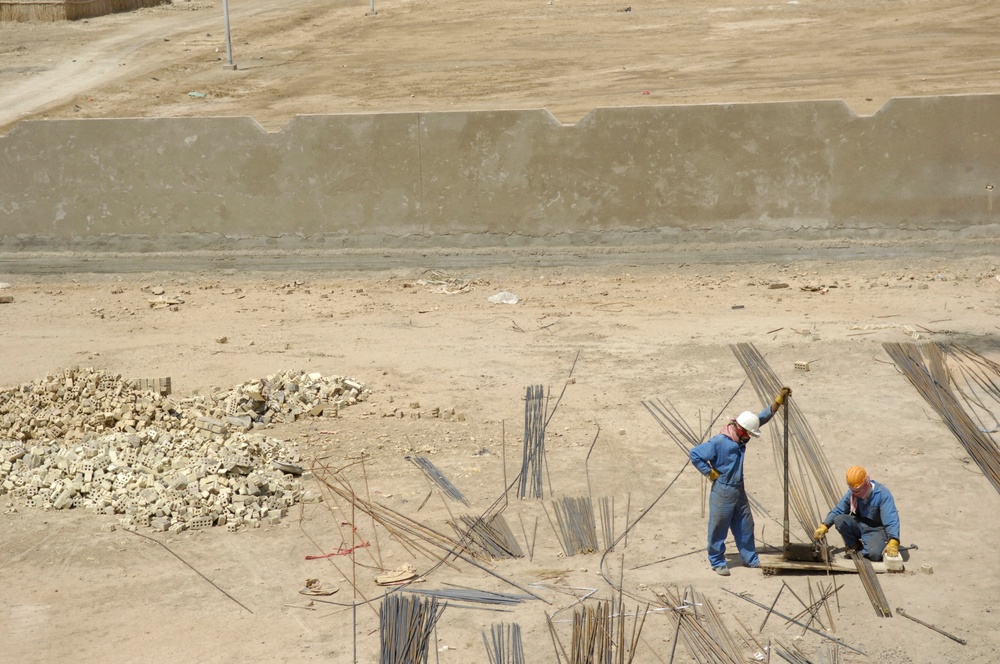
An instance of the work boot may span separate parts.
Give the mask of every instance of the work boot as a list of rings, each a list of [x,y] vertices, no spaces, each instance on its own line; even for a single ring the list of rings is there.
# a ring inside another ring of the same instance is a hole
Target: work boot
[[[722,566],[713,568],[714,571],[721,576],[730,576],[731,574],[730,570],[729,570],[728,566]]]

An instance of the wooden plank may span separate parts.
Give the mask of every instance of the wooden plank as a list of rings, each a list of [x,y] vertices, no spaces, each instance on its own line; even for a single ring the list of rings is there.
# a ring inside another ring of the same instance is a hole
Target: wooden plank
[[[793,561],[785,561],[780,554],[760,554],[761,568],[766,573],[777,573],[782,570],[795,571],[812,571],[836,573],[858,573],[853,561],[838,556],[834,557],[829,564],[821,563]],[[883,562],[872,562],[872,567],[876,573],[886,573],[887,569]]]

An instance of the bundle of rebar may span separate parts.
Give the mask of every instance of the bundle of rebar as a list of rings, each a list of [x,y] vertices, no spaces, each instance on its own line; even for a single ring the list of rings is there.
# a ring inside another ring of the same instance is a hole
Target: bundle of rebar
[[[742,664],[749,656],[740,649],[735,639],[722,622],[719,616],[705,596],[695,593],[693,589],[684,593],[683,597],[678,592],[667,589],[653,592],[665,606],[670,609],[669,615],[673,618],[675,624],[674,637],[674,650],[678,642],[682,642],[690,655],[699,664]],[[701,612],[697,611],[699,606],[705,609]]]
[[[772,651],[786,661],[792,664],[814,664],[812,660],[808,657],[794,644],[790,647],[784,645],[776,641],[772,647]]]
[[[463,588],[432,590],[407,587],[404,592],[438,599],[498,605],[512,605],[519,604],[528,599],[534,599],[529,595],[503,593]]]
[[[542,385],[527,386],[525,402],[524,434],[522,463],[518,485],[518,497],[523,498],[544,498],[544,492],[542,479],[545,463],[545,420],[544,389]]]
[[[373,527],[377,525],[383,528],[411,553],[418,552],[442,564],[455,565],[449,558],[454,558],[470,564],[522,591],[534,597],[539,598],[516,582],[505,577],[477,561],[473,555],[469,555],[467,538],[462,538],[457,541],[384,505],[377,504],[356,494],[345,480],[336,472],[326,475],[323,467],[314,467],[315,476],[333,496],[345,500],[349,508],[341,510],[346,514],[352,514],[356,511],[360,511],[371,518]]]
[[[892,612],[870,560],[860,554],[856,551],[851,551],[850,555],[857,569],[860,578],[878,617],[892,617]]]
[[[448,522],[464,540],[468,542],[473,553],[482,557],[495,560],[500,559],[523,558],[524,553],[502,514],[498,513],[491,516],[482,517],[466,515],[459,516],[463,527],[450,521]]]
[[[420,456],[412,457],[407,456],[405,459],[410,461],[419,467],[429,479],[437,485],[449,497],[468,506],[469,504],[467,500],[464,496],[430,460],[425,457]]]
[[[990,434],[1000,428],[995,416],[984,402],[984,397],[1000,398],[1000,366],[983,358],[967,348],[942,344],[888,343],[882,345],[896,365],[931,407],[935,410],[996,489],[1000,493],[1000,448]],[[964,384],[964,388],[949,368],[946,358],[951,358]],[[989,428],[982,423],[985,416],[992,417],[994,426]],[[969,410],[959,402],[960,395]]]
[[[565,651],[557,635],[552,620],[547,616],[551,636],[556,647],[557,659],[558,663],[575,664],[630,664],[635,656],[647,612],[636,608],[636,615],[633,621],[630,635],[626,634],[626,617],[624,611],[624,605],[619,598],[617,605],[609,599],[586,605],[574,611],[572,634],[569,653]]]
[[[444,608],[436,598],[421,599],[398,593],[385,595],[379,611],[380,627],[380,653],[379,664],[426,664],[432,634]]]
[[[482,632],[483,640],[486,647],[489,664],[525,664],[525,660],[520,627],[516,622],[509,625],[501,623],[490,625],[490,638],[488,642],[485,628]]]
[[[788,482],[789,506],[805,536],[805,541],[811,541],[814,529],[837,503],[842,495],[834,475],[822,449],[801,411],[795,407],[785,407],[784,411],[789,418],[788,456],[789,460]],[[761,403],[770,404],[781,389],[782,383],[755,347],[749,343],[731,345],[732,350],[746,373]],[[773,433],[780,429],[773,427],[771,437],[777,469],[780,477],[784,474],[784,438]]]
[[[551,501],[558,525],[558,536],[565,555],[570,556],[597,552],[598,545],[592,500],[588,497],[564,497],[563,499]]]

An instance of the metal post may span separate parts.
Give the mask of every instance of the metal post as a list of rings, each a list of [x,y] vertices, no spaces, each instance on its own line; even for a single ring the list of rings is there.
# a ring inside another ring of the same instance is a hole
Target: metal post
[[[230,70],[236,70],[237,68],[233,61],[230,28],[228,4],[228,0],[223,0],[223,7],[226,45],[227,61],[226,68]]]
[[[786,395],[785,401],[783,405],[784,409],[784,450],[783,454],[784,458],[784,505],[783,528],[783,551],[787,557],[790,543],[789,524],[789,418],[788,403],[789,395]]]

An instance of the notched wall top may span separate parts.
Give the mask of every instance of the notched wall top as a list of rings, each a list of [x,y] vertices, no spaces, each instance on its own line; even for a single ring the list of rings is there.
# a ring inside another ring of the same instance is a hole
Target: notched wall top
[[[1000,112],[1000,95],[895,99],[872,117],[859,117],[838,101],[597,109],[574,126],[560,125],[546,110],[300,116],[278,133],[266,133],[249,118],[125,119],[21,122],[0,144],[0,241],[5,249],[121,248],[169,250],[180,237],[188,247],[268,246],[289,237],[327,247],[565,244],[567,237],[587,238],[588,243],[717,241],[766,239],[779,230],[803,240],[838,238],[876,239],[889,234],[995,236],[994,194],[1000,179],[1000,135],[993,129]]]

